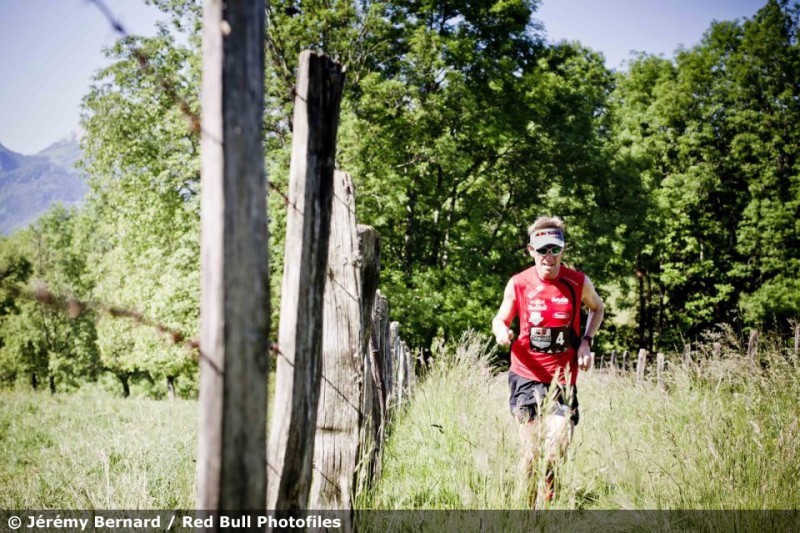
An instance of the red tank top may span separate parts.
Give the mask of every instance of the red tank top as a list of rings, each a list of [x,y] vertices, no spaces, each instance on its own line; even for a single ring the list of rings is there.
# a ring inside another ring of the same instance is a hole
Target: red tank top
[[[569,373],[569,384],[575,385],[578,373],[577,352],[574,344],[580,337],[580,320],[581,298],[585,275],[561,265],[556,280],[540,279],[535,266],[512,277],[515,289],[516,309],[520,325],[520,334],[511,346],[511,371],[525,378],[549,384],[559,372],[559,382],[564,383]]]

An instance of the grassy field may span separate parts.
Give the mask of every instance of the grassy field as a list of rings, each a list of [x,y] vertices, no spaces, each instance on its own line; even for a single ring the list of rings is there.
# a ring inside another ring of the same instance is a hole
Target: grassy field
[[[0,509],[106,509],[193,508],[195,497],[195,462],[197,435],[197,401],[163,401],[115,397],[97,388],[73,394],[58,394],[23,392],[0,392]]]
[[[562,484],[551,507],[561,509],[800,509],[800,371],[775,348],[763,350],[756,367],[738,354],[739,346],[727,344],[722,360],[688,370],[675,366],[668,375],[666,392],[649,383],[637,386],[633,376],[597,371],[580,375],[581,420],[565,462],[559,467]],[[70,394],[0,392],[0,508],[178,509],[194,507],[197,401],[162,401],[115,397],[97,388]],[[481,339],[471,337],[454,350],[442,350],[410,401],[396,411],[382,461],[382,475],[369,493],[357,497],[359,509],[526,509],[529,480],[520,474],[518,436],[507,406],[507,376],[491,372]]]

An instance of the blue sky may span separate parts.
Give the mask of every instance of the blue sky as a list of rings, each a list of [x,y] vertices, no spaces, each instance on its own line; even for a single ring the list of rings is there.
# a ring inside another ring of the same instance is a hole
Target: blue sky
[[[92,74],[105,63],[101,48],[112,45],[117,36],[96,6],[87,0],[0,0],[0,143],[19,153],[32,154],[67,136],[78,128],[81,99],[88,91]],[[713,20],[729,20],[752,16],[767,0],[543,0],[535,17],[541,21],[550,40],[574,39],[604,54],[609,68],[620,68],[632,49],[671,57],[679,45],[694,46]],[[158,11],[141,0],[103,0],[130,33],[155,35],[155,21],[161,18]]]

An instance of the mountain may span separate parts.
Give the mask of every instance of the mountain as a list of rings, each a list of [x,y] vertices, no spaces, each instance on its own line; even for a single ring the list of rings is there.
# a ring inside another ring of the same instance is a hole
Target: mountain
[[[32,157],[16,153],[0,145],[0,234],[7,234],[32,222],[58,201],[66,207],[80,204],[88,190],[84,176],[74,166],[82,154],[76,137],[57,142]]]

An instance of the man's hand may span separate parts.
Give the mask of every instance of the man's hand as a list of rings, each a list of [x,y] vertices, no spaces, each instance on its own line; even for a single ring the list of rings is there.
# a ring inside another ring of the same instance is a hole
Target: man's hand
[[[514,331],[509,328],[505,326],[501,328],[495,328],[496,341],[499,345],[504,346],[509,346],[514,339],[515,335]]]
[[[589,341],[583,338],[580,345],[577,353],[578,359],[578,363],[579,369],[585,371],[589,369],[591,365],[592,361],[591,347]]]

